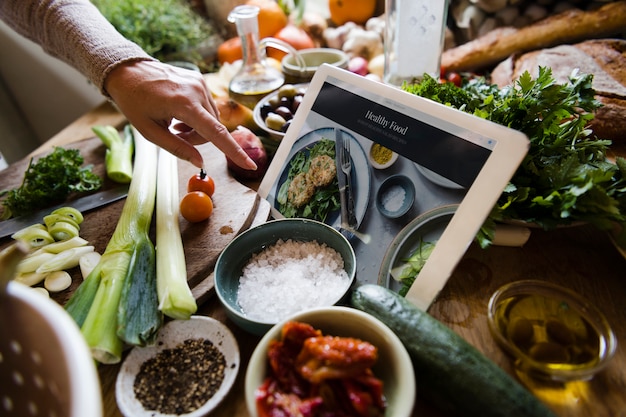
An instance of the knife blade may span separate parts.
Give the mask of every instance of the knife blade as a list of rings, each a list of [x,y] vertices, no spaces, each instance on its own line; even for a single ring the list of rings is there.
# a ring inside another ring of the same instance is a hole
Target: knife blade
[[[343,142],[343,160],[344,162],[343,167],[346,178],[346,204],[348,215],[348,226],[353,230],[357,229],[358,224],[355,213],[354,195],[353,190],[352,175],[352,163],[350,153],[350,137],[347,140]]]
[[[33,224],[42,223],[43,217],[49,214],[57,208],[66,207],[73,207],[84,213],[89,211],[119,200],[127,196],[129,185],[122,185],[109,189],[96,192],[68,202],[51,207],[39,210],[29,214],[13,218],[0,222],[0,240],[20,230]]]
[[[348,228],[348,215],[346,193],[346,176],[342,168],[343,139],[339,128],[335,128],[335,151],[336,169],[340,199],[341,227],[344,229]]]

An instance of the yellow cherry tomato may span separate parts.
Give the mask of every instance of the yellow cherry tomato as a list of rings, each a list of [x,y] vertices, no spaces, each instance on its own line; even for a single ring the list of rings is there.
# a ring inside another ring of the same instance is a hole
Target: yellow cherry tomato
[[[183,197],[180,203],[180,213],[187,221],[195,223],[203,221],[207,219],[211,216],[213,209],[213,205],[211,197],[205,193],[200,191],[191,191]]]

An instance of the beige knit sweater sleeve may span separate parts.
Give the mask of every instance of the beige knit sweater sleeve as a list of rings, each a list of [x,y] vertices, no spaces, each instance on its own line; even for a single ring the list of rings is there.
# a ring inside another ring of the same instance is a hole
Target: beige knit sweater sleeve
[[[68,63],[83,74],[100,89],[103,94],[107,95],[104,86],[104,81],[109,72],[122,62],[153,59],[136,44],[122,37],[89,0],[0,0],[0,18],[17,32],[41,45],[46,52]]]

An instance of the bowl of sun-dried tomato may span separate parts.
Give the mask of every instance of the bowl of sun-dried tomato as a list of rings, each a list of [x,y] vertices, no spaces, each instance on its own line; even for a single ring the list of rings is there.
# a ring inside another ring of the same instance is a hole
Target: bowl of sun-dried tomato
[[[272,327],[259,342],[250,359],[245,375],[245,392],[247,409],[251,417],[274,415],[289,415],[289,409],[310,410],[310,415],[347,415],[357,417],[407,417],[411,415],[415,396],[415,377],[412,363],[408,353],[399,338],[383,323],[369,314],[347,307],[334,306],[311,309],[291,316]]]

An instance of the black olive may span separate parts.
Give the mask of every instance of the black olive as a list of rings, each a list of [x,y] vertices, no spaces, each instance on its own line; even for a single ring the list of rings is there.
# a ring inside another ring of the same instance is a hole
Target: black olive
[[[303,96],[302,95],[298,95],[294,97],[291,109],[292,113],[296,114],[295,113],[302,102],[303,98]]]
[[[269,113],[273,111],[273,107],[268,103],[264,103],[260,108],[260,115],[262,119],[265,119],[268,115]]]
[[[293,116],[292,112],[289,108],[284,106],[281,106],[276,109],[273,111],[277,114],[281,116],[286,120],[289,120],[293,118]]]
[[[284,106],[288,108],[291,108],[292,99],[287,97],[283,97],[279,99],[280,106]]]

